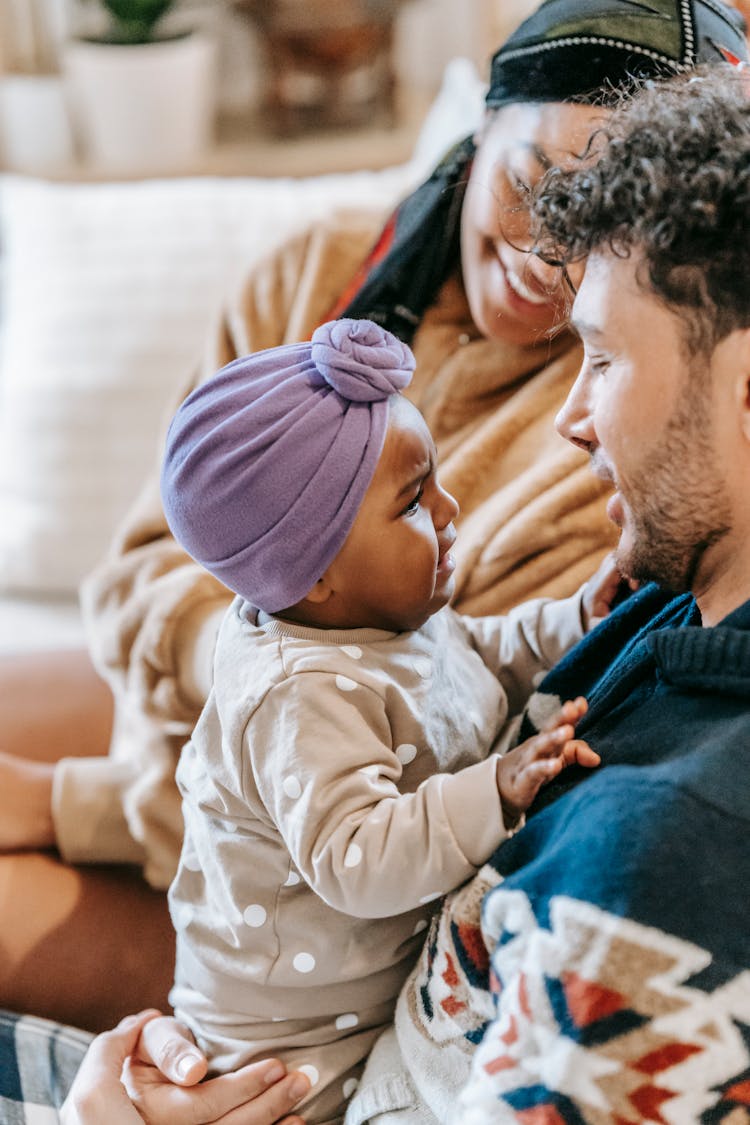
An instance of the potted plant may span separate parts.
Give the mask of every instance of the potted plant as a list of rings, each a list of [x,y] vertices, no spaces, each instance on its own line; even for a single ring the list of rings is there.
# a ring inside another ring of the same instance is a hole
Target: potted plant
[[[63,50],[63,68],[84,160],[100,171],[133,174],[167,173],[195,168],[211,142],[215,115],[215,45],[211,37],[201,30],[181,27],[178,0],[80,0],[75,30]]]
[[[118,44],[143,44],[151,42],[154,38],[156,26],[174,5],[174,0],[100,0],[102,6],[107,12],[111,22],[111,28],[105,37],[107,42]]]

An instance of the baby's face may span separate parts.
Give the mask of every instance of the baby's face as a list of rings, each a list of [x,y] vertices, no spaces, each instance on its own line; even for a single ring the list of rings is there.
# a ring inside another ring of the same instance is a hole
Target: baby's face
[[[454,589],[454,559],[449,552],[456,538],[453,522],[459,510],[455,499],[439,485],[436,473],[436,454],[433,439],[419,411],[400,395],[391,400],[389,422],[382,453],[369,488],[345,544],[326,574],[342,627],[371,627],[397,631],[416,629],[450,600]]]

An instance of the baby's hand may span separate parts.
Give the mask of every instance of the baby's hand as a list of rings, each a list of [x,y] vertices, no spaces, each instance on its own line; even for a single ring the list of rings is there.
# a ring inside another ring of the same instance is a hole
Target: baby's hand
[[[520,744],[497,761],[497,780],[506,826],[512,827],[531,804],[541,787],[569,765],[574,764],[589,767],[598,766],[601,757],[584,741],[574,738],[575,725],[587,710],[586,700],[580,697],[575,700],[566,702],[547,729]]]
[[[636,589],[638,584],[623,577],[616,564],[614,554],[610,553],[604,557],[597,570],[585,585],[582,601],[583,626],[586,631],[590,631],[605,617],[610,613],[618,597],[631,590]]]

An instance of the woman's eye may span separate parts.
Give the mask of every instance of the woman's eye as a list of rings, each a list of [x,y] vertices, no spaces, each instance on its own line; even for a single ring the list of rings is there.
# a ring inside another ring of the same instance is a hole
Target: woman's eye
[[[524,177],[509,169],[506,174],[509,185],[512,191],[519,199],[523,200],[527,198],[531,191],[531,186]]]

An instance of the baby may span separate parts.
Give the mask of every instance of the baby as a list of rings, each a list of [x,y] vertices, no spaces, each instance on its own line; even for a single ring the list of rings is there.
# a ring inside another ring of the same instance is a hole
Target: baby
[[[339,1121],[373,1041],[392,1019],[397,995],[419,951],[428,920],[442,896],[468,879],[515,828],[541,785],[572,761],[594,767],[599,757],[573,735],[585,701],[565,703],[556,727],[503,754],[533,683],[573,645],[616,589],[609,567],[567,601],[536,600],[502,617],[471,619],[452,612],[456,502],[437,482],[435,445],[419,412],[400,393],[411,379],[415,359],[407,346],[371,322],[340,320],[321,326],[309,342],[271,349],[232,362],[185,400],[170,428],[162,477],[163,500],[171,529],[192,556],[238,594],[223,621],[216,648],[213,690],[179,765],[178,780],[184,799],[185,842],[169,901],[178,941],[173,1005],[219,1072],[273,1054],[312,1079],[311,1094],[301,1110],[308,1122]]]

